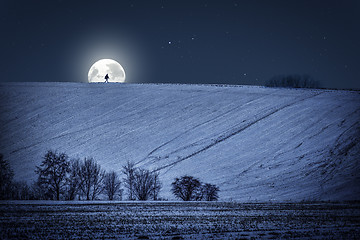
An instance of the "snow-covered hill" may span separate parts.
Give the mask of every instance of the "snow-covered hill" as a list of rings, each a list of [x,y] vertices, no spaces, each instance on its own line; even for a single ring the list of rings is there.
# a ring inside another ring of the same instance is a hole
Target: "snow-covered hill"
[[[225,86],[191,85],[50,83],[0,83],[0,150],[15,170],[17,180],[35,180],[34,165],[39,165],[45,152],[50,149],[66,152],[71,158],[92,156],[107,170],[113,169],[119,171],[128,159],[147,169],[160,169],[163,186],[161,196],[171,199],[170,185],[174,178],[186,174],[195,176],[206,182],[217,184],[221,188],[220,196],[222,200],[258,201],[279,200],[360,200],[360,92],[319,90],[282,89],[247,86]]]

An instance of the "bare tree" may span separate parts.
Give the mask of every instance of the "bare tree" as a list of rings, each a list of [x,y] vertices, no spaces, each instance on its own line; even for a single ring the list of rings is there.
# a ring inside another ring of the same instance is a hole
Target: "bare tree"
[[[49,150],[45,155],[44,159],[41,164],[35,171],[39,176],[38,180],[40,185],[48,189],[50,192],[55,194],[56,200],[60,200],[60,194],[64,192],[67,182],[67,175],[70,171],[69,166],[68,156],[64,153],[57,153],[53,151]]]
[[[135,169],[135,164],[132,162],[128,161],[126,165],[123,166],[123,173],[124,173],[126,177],[123,180],[124,184],[128,191],[128,199],[131,200],[135,200],[134,195],[134,176],[136,168]]]
[[[79,159],[75,159],[77,160],[71,160],[70,163],[70,172],[68,180],[68,187],[66,200],[74,200],[80,189],[81,185],[81,164]]]
[[[93,181],[93,185],[92,183],[93,188],[92,193],[92,200],[95,200],[98,195],[102,193],[104,188],[103,187],[103,183],[105,176],[105,171],[101,169],[100,165],[96,164],[96,166],[94,170]]]
[[[117,173],[113,171],[112,172],[106,173],[104,181],[104,189],[107,195],[109,200],[113,200],[115,195],[119,192],[121,184]]]
[[[102,170],[100,165],[96,163],[94,159],[92,158],[85,158],[83,163],[80,164],[80,171],[79,175],[81,184],[80,185],[80,189],[82,193],[86,196],[86,200],[95,200],[98,195],[103,191],[103,180],[105,175],[105,171]]]
[[[81,183],[80,188],[81,191],[86,198],[86,200],[90,200],[91,195],[92,177],[93,171],[92,167],[93,163],[93,159],[92,158],[88,159],[86,157],[82,163],[81,163],[79,175]]]
[[[14,175],[13,171],[10,167],[9,163],[5,160],[4,161],[3,156],[4,155],[0,154],[0,200],[2,200],[9,199],[11,195],[12,181]]]
[[[201,186],[202,198],[201,200],[210,201],[216,201],[218,200],[218,196],[219,188],[215,185],[207,183]]]
[[[134,174],[134,193],[138,200],[148,200],[152,193],[153,189],[154,178],[152,174],[149,170],[141,169],[137,169]]]
[[[176,178],[174,182],[172,184],[172,191],[173,193],[176,197],[185,201],[190,201],[199,199],[197,194],[199,191],[201,186],[201,182],[196,178],[189,176],[185,175],[180,178]]]
[[[159,172],[153,172],[152,174],[153,178],[153,182],[152,195],[154,201],[158,200],[158,196],[161,189],[162,185],[159,178]]]

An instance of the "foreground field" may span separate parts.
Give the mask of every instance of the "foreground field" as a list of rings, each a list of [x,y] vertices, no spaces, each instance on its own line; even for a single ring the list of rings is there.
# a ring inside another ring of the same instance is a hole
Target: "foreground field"
[[[93,202],[89,203],[79,202],[64,203],[48,202],[14,202],[10,203],[2,202],[0,206],[0,239],[139,239],[243,239],[260,238],[264,239],[293,238],[303,239],[314,238],[353,239],[360,239],[360,203],[258,203],[188,202],[119,202],[115,203],[103,202]]]

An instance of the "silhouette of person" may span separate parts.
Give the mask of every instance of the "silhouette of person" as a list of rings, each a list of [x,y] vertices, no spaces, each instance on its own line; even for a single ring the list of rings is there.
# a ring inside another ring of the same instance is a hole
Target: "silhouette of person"
[[[105,77],[104,76],[105,80],[105,83],[109,83],[108,82],[109,77],[107,73]]]

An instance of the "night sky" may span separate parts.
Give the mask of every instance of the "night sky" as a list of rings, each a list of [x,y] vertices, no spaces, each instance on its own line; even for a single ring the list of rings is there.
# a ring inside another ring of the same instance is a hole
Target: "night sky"
[[[253,1],[132,1],[128,0],[108,1],[49,1],[22,1],[4,0],[0,8],[2,36],[0,42],[2,82],[22,81],[87,82],[88,69],[96,61],[102,58],[111,58],[117,61],[124,67],[127,77],[126,81],[132,83],[175,83],[240,84],[262,85],[267,79],[280,74],[308,74],[321,83],[322,88],[360,89],[360,0],[337,1],[331,0],[272,1],[268,0]]]

